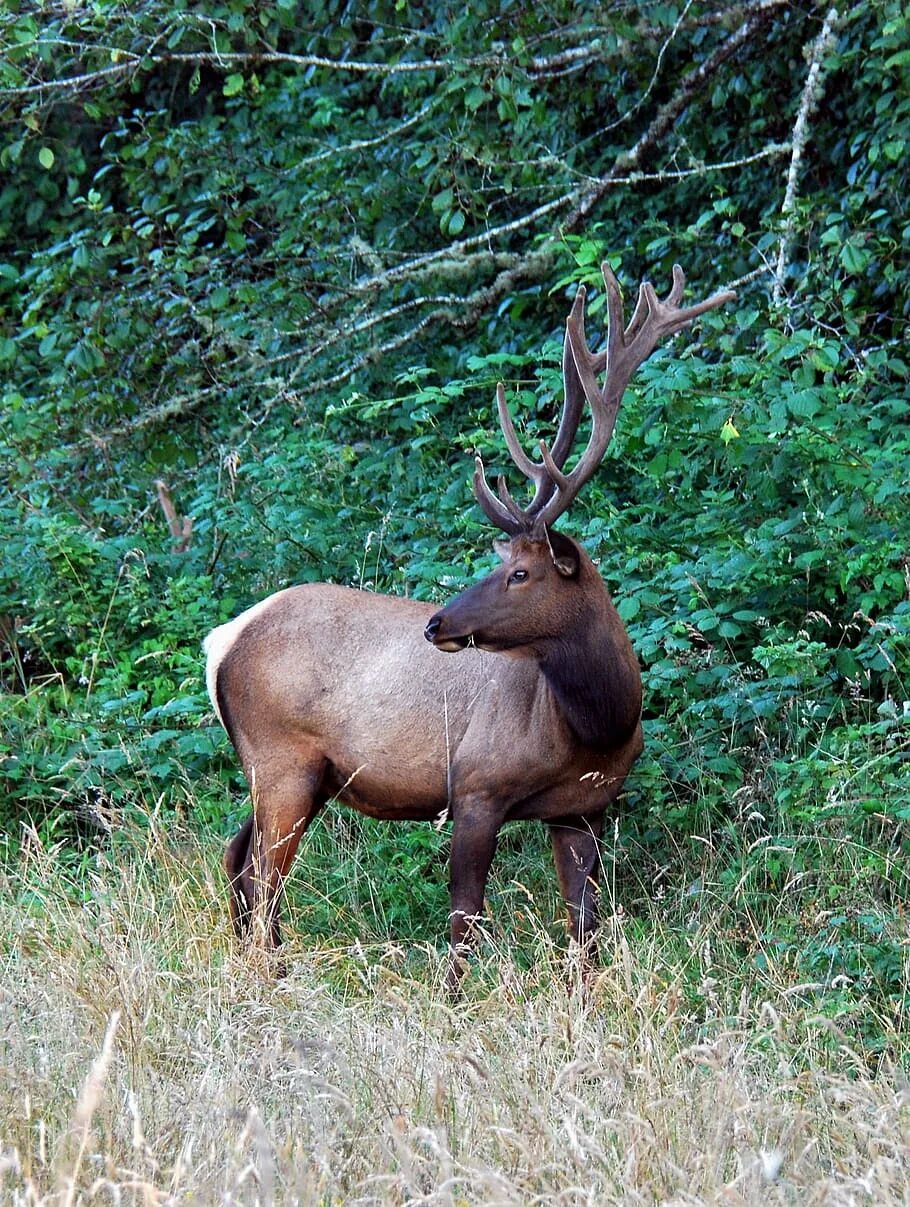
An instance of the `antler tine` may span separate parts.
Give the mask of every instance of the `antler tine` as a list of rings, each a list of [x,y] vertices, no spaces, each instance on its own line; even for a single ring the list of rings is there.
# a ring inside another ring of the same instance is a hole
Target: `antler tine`
[[[475,459],[474,490],[479,504],[490,520],[508,534],[537,533],[560,517],[600,465],[613,433],[619,406],[630,378],[663,338],[681,329],[702,314],[736,297],[734,291],[722,291],[691,307],[680,308],[686,278],[679,265],[673,265],[671,290],[662,301],[650,283],[642,282],[633,316],[626,327],[620,285],[608,262],[601,265],[606,291],[608,327],[606,352],[593,353],[588,346],[585,330],[585,288],[580,285],[566,323],[563,365],[565,399],[557,435],[551,450],[540,441],[541,463],[535,462],[523,451],[507,406],[503,384],[497,386],[497,406],[501,425],[510,455],[521,472],[535,484],[535,494],[525,510],[514,501],[503,478],[498,479],[498,498],[489,486],[480,456]],[[591,408],[593,423],[589,443],[569,475],[562,469],[574,441],[585,399]],[[597,377],[606,368],[604,387],[599,387]]]
[[[510,492],[504,475],[499,475],[497,479],[497,490],[502,503],[514,518],[522,527],[526,527],[526,517],[525,513],[515,501]]]
[[[537,516],[537,524],[550,525],[564,512],[601,463],[612,435],[619,406],[631,376],[664,337],[677,331],[700,315],[735,297],[733,291],[724,291],[688,308],[679,308],[685,286],[685,276],[679,265],[674,265],[672,287],[663,302],[649,283],[642,283],[635,310],[628,326],[624,328],[624,311],[619,284],[609,264],[604,263],[602,269],[606,290],[609,327],[606,378],[602,388],[598,386],[594,366],[598,359],[588,349],[582,320],[573,312],[567,324],[567,331],[577,372],[592,411],[593,427],[588,445],[569,475],[561,474],[557,487]]]
[[[567,329],[564,339],[562,364],[564,399],[558,429],[551,448],[540,440],[541,463],[535,464],[533,478],[537,485],[534,496],[526,510],[530,522],[547,503],[564,478],[562,467],[574,445],[586,398],[583,385],[578,375]],[[584,309],[587,289],[579,284],[567,322],[576,322],[584,333]],[[594,373],[602,370],[606,362],[606,351],[595,356]]]
[[[520,508],[511,495],[503,478],[497,480],[498,499],[487,481],[481,459],[477,458],[474,480],[474,490],[480,506],[491,520],[505,531],[514,535],[516,530],[531,531],[535,517],[565,480],[561,468],[573,446],[583,409],[585,394],[578,378],[567,332],[563,355],[564,402],[558,430],[551,450],[541,441],[541,462],[534,462],[523,450],[508,408],[503,383],[498,383],[496,393],[498,416],[509,453],[515,465],[535,486],[534,495],[526,509]],[[570,315],[584,329],[584,307],[586,292],[583,286],[579,286]],[[601,370],[605,361],[605,355],[594,358]]]
[[[639,291],[635,309],[631,319],[624,333],[624,343],[635,339],[651,312],[654,295],[653,287],[644,281],[639,287]]]
[[[667,304],[677,307],[681,300],[684,292],[685,284],[685,275],[680,265],[674,264],[672,267],[672,286],[667,298]]]
[[[527,509],[523,510],[514,500],[506,487],[504,479],[500,478],[497,485],[500,499],[514,520],[522,525],[522,529],[529,529],[536,513],[547,501],[555,489],[555,484],[544,461],[537,463],[527,456],[520,444],[507,404],[503,384],[499,383],[497,387],[497,406],[500,423],[509,453],[515,465],[535,486],[534,495]],[[557,460],[564,461],[570,450],[580,417],[581,407],[580,401],[576,408],[577,412],[568,440],[564,435],[566,407],[557,438],[563,437],[564,450]]]
[[[622,304],[617,282],[614,289],[608,281],[608,311],[610,327],[608,333],[607,384],[602,391],[597,384],[595,366],[602,360],[591,353],[583,336],[581,324],[570,321],[567,325],[567,332],[577,374],[592,412],[593,424],[589,443],[573,470],[568,475],[560,474],[557,490],[536,515],[536,527],[549,526],[564,512],[599,465],[611,438],[622,393],[610,390],[611,368],[622,351]]]
[[[564,398],[564,405],[556,437],[553,443],[551,454],[555,463],[561,468],[573,446],[582,414],[584,398],[583,391],[579,391],[580,381],[578,380],[567,330],[564,340],[562,368],[563,372]],[[586,288],[581,284],[577,290],[566,324],[577,319],[584,339],[584,310],[586,299]]]
[[[489,520],[497,527],[509,535],[513,536],[526,529],[527,525],[519,521],[493,492],[487,481],[482,460],[478,454],[475,458],[475,469],[473,477],[473,490],[478,503]]]
[[[499,420],[510,456],[517,467],[524,475],[535,480],[535,465],[523,450],[517,436],[506,401],[504,386],[501,382],[497,384],[496,395]]]
[[[612,330],[610,334],[610,354],[604,391],[606,395],[622,395],[633,373],[648,357],[661,340],[676,332],[702,314],[735,297],[733,291],[724,291],[690,307],[680,309],[679,304],[685,288],[685,275],[679,265],[673,265],[673,284],[665,300],[661,300],[650,283],[644,281],[640,286],[638,302],[630,324],[614,343]],[[609,295],[618,288],[613,272],[605,264],[604,275]],[[611,326],[615,317],[611,310]]]
[[[562,472],[562,468],[553,458],[545,442],[541,440],[539,445],[543,462],[545,465],[555,487],[561,490],[565,490],[568,486],[569,481],[567,476]]]
[[[607,358],[606,363],[608,368],[617,362],[625,345],[624,332],[624,309],[621,290],[619,283],[609,263],[603,262],[602,273],[606,289],[608,320],[607,345]],[[576,348],[582,350],[585,360],[591,360],[583,327],[579,330]],[[641,294],[635,314],[637,316],[642,303]],[[596,392],[596,380],[594,383]]]

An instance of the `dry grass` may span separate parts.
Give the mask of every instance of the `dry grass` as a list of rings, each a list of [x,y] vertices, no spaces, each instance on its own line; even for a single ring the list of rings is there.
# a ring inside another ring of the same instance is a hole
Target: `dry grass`
[[[299,934],[290,942],[288,977],[275,983],[229,941],[216,851],[184,833],[155,828],[117,863],[102,857],[77,887],[56,854],[36,848],[2,887],[3,954],[0,981],[0,1199],[4,1204],[537,1203],[747,1203],[834,1204],[910,1202],[910,1091],[895,1068],[874,1070],[790,989],[719,976],[703,954],[703,993],[697,1010],[663,957],[660,930],[646,946],[630,941],[616,918],[604,936],[604,970],[587,994],[566,992],[565,957],[541,929],[539,962],[530,973],[517,970],[503,944],[492,941],[463,1001],[449,1003],[438,984],[404,977],[401,946],[308,949]]]

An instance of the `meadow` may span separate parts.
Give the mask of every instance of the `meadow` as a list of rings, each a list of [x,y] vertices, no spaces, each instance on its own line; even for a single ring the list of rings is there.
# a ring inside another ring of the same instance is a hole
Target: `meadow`
[[[508,855],[492,884],[496,902],[462,998],[450,999],[441,987],[442,946],[395,936],[377,910],[360,913],[359,934],[313,939],[300,930],[300,913],[323,906],[304,857],[290,891],[286,976],[277,977],[262,952],[237,950],[229,931],[217,845],[178,822],[150,816],[89,858],[77,877],[64,854],[33,837],[2,881],[0,1007],[0,1198],[14,1207],[86,1203],[638,1204],[759,1203],[841,1204],[906,1202],[910,1168],[910,1085],[903,1070],[907,1026],[900,1014],[877,1019],[889,1042],[874,1054],[829,1015],[823,985],[795,983],[785,964],[749,962],[694,897],[654,899],[632,917],[605,891],[601,967],[585,984],[553,918],[554,899],[536,900],[514,877],[517,856]],[[350,882],[377,872],[341,848]],[[331,859],[327,835],[315,836],[314,862]]]

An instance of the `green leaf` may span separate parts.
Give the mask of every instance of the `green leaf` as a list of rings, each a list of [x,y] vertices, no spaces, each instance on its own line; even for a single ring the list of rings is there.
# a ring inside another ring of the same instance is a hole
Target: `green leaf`
[[[857,275],[862,273],[868,265],[870,258],[868,252],[851,242],[847,242],[842,248],[839,257],[841,263],[847,272]]]
[[[625,596],[616,603],[616,609],[623,621],[630,621],[638,615],[641,609],[640,600],[634,596]]]
[[[732,419],[728,418],[723,425],[720,433],[721,439],[725,445],[736,439],[740,437],[740,433],[733,423]]]
[[[786,402],[787,409],[792,416],[799,418],[812,418],[817,414],[820,408],[818,397],[813,391],[803,390],[788,396]]]
[[[55,160],[55,155],[51,148],[43,146],[39,149],[38,156],[38,160],[40,164],[45,170],[49,170],[53,167]]]
[[[447,187],[434,196],[431,204],[434,212],[438,213],[442,213],[452,208],[454,200],[454,192],[451,187]]]
[[[231,73],[225,80],[222,91],[225,97],[232,97],[242,93],[244,86],[244,76],[240,73]]]
[[[887,68],[890,68],[898,66],[902,66],[910,64],[910,49],[903,49],[890,56],[883,65]]]

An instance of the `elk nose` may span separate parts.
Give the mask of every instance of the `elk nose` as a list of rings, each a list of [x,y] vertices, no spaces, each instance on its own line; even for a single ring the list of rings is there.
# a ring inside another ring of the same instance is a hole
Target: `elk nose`
[[[425,628],[424,635],[427,641],[433,642],[441,625],[441,616],[437,612],[429,621]]]

